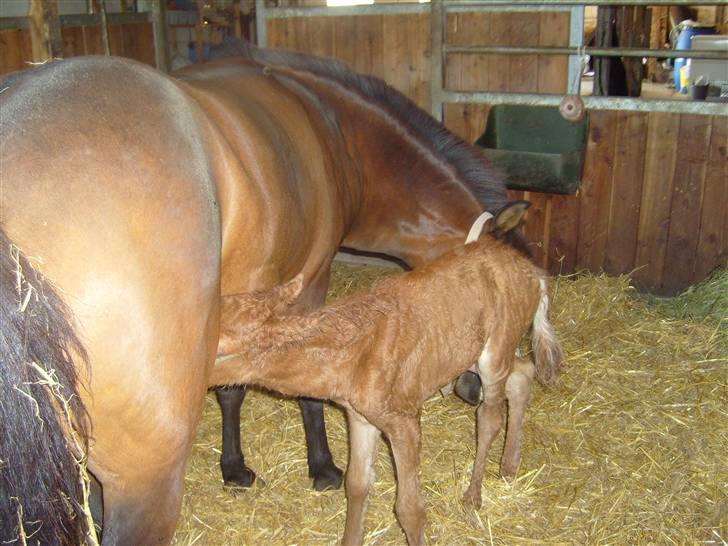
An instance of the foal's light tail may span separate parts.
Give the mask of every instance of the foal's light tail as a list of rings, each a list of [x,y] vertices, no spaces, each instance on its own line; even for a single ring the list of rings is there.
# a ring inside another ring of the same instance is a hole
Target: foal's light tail
[[[83,497],[82,469],[73,454],[85,451],[88,435],[88,420],[86,410],[78,394],[78,370],[73,359],[85,364],[85,352],[71,325],[68,309],[53,289],[10,240],[0,225],[0,393],[0,522],[0,542],[20,544],[86,544],[89,531],[89,519],[80,502]],[[75,441],[68,433],[75,430]]]
[[[532,345],[536,369],[536,378],[544,385],[554,385],[558,380],[559,374],[563,359],[563,352],[548,317],[550,307],[547,281],[543,276],[540,280],[540,299],[533,323]]]

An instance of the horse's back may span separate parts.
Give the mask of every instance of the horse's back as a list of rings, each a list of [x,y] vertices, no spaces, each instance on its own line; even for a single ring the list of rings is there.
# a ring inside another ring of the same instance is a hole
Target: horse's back
[[[219,182],[223,221],[223,293],[234,293],[246,290],[268,288],[303,271],[307,282],[326,269],[344,234],[346,211],[354,197],[348,189],[353,173],[333,112],[306,86],[272,68],[236,59],[225,59],[204,65],[189,67],[176,74],[181,84],[198,102],[207,116],[224,136],[235,156],[234,168],[244,172],[244,181],[234,176],[222,177]],[[245,201],[238,197],[241,191],[247,192]],[[245,248],[244,257],[238,253]]]
[[[205,375],[216,345],[219,298],[220,233],[213,165],[201,134],[208,130],[198,109],[172,81],[139,63],[113,58],[77,58],[6,78],[0,85],[0,138],[1,218],[8,235],[58,288],[75,316],[80,337],[89,354],[91,368],[87,401],[93,429],[89,467],[104,484],[107,515],[134,497],[137,525],[129,536],[120,521],[106,521],[109,541],[169,540],[169,526],[154,537],[144,535],[144,529],[156,528],[152,518],[175,521],[183,469],[206,389]],[[158,500],[156,515],[144,508],[144,497],[166,488],[172,501]]]

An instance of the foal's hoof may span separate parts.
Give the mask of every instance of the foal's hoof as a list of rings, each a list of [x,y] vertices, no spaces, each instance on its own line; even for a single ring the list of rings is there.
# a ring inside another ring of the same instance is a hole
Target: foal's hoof
[[[226,487],[241,488],[249,488],[256,481],[256,474],[246,466],[236,468],[223,471],[224,484]],[[263,481],[259,479],[259,485],[264,485]]]
[[[454,390],[459,397],[471,405],[477,405],[481,402],[482,391],[481,382],[478,375],[470,371],[466,371],[456,381]]]
[[[342,486],[343,480],[343,471],[334,465],[332,465],[321,469],[317,472],[312,472],[314,490],[323,491],[331,489],[338,489]]]

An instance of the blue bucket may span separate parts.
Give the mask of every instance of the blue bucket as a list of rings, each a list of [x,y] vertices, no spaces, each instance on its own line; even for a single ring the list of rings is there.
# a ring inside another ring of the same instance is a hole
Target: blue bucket
[[[692,38],[697,35],[713,35],[717,33],[713,27],[706,27],[684,26],[679,35],[677,41],[675,48],[677,50],[686,50],[691,49],[692,43]],[[680,75],[680,70],[686,63],[686,58],[676,58],[674,64],[674,76],[675,88],[679,90],[679,92],[684,94],[688,91],[687,87],[681,86]]]

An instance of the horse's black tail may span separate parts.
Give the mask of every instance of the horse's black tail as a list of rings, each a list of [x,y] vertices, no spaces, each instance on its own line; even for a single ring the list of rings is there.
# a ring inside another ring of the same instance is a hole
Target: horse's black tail
[[[89,427],[88,415],[79,394],[79,368],[86,365],[86,353],[72,326],[69,310],[52,287],[10,240],[0,225],[0,523],[0,544],[86,544],[89,537],[89,518],[84,507],[86,476],[83,458],[86,452]]]

